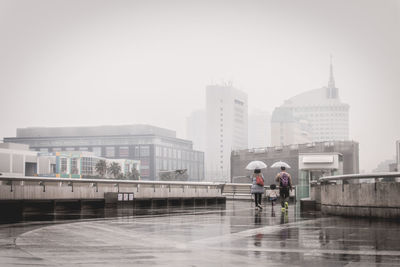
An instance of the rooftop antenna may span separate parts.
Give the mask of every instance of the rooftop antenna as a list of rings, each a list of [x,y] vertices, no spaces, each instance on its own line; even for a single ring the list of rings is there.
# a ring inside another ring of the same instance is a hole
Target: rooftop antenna
[[[328,88],[335,88],[335,83],[333,73],[332,55],[331,53],[330,58],[330,76],[328,84]]]

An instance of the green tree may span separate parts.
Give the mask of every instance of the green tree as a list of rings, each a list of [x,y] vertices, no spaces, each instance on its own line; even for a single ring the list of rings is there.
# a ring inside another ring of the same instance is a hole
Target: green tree
[[[109,173],[113,175],[114,178],[118,178],[121,172],[121,166],[116,162],[112,162],[109,167],[108,169]]]
[[[140,176],[140,174],[138,170],[137,171],[137,166],[135,165],[133,165],[132,169],[129,175],[129,178],[133,180],[139,180]]]
[[[100,177],[104,178],[107,172],[107,164],[105,160],[100,160],[96,163],[95,168],[96,172],[98,173]]]

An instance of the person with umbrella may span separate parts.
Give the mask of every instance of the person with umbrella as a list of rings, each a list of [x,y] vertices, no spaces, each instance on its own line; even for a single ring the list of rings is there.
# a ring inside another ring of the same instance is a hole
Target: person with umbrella
[[[271,167],[280,167],[281,171],[276,176],[276,180],[279,184],[279,190],[281,201],[281,205],[282,211],[288,210],[288,206],[289,190],[291,191],[292,189],[292,181],[291,176],[290,174],[286,172],[286,168],[290,168],[290,167],[287,163],[283,162],[280,161],[273,164]]]
[[[262,209],[261,203],[262,199],[262,194],[264,194],[264,180],[265,182],[262,172],[261,174],[261,169],[266,168],[267,166],[264,162],[260,161],[252,161],[247,165],[246,169],[250,170],[254,170],[254,172],[252,178],[251,194],[254,194],[255,203],[256,209]]]

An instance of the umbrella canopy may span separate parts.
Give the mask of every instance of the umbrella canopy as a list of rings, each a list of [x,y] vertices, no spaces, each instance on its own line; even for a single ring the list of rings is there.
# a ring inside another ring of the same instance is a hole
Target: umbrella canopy
[[[279,168],[283,166],[283,167],[287,168],[291,168],[289,164],[288,164],[285,162],[280,161],[273,163],[271,166],[271,168]]]
[[[263,169],[268,167],[267,166],[264,162],[260,161],[251,161],[246,167],[247,171],[248,170]]]

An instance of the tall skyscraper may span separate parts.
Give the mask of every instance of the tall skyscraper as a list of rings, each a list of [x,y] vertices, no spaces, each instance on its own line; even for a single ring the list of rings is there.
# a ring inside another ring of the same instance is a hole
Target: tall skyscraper
[[[273,146],[290,144],[289,140],[285,140],[285,135],[287,135],[287,131],[292,131],[296,132],[296,139],[308,136],[311,141],[349,140],[349,105],[341,102],[338,89],[335,85],[332,62],[330,63],[330,76],[328,86],[317,89],[311,90],[293,97],[285,101],[283,105],[274,110],[272,117],[271,132]],[[299,130],[293,130],[295,126]],[[281,114],[287,114],[284,116]]]
[[[255,148],[266,147],[270,145],[271,138],[271,129],[270,125],[271,121],[271,117],[269,112],[261,110],[254,110],[249,113],[248,124],[248,148]]]
[[[189,117],[187,117],[186,122],[186,138],[187,140],[191,140],[193,143],[193,149],[200,151],[205,151],[206,143],[206,113],[204,109],[200,109],[202,110],[196,110],[191,113]]]
[[[224,85],[211,85],[206,87],[206,122],[207,126],[205,159],[206,165],[206,179],[212,181],[230,181],[230,156],[232,150],[247,148],[248,142],[248,105],[247,94],[235,88],[229,83]]]

